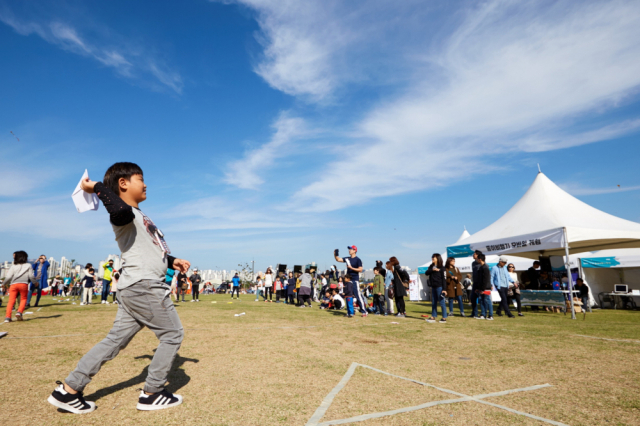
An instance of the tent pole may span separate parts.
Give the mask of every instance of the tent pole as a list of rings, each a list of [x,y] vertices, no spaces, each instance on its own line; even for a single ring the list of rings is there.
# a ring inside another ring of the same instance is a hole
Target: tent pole
[[[566,227],[563,228],[565,243],[565,267],[567,271],[567,275],[569,286],[568,285],[569,292],[569,296],[568,298],[570,302],[571,312],[571,318],[576,320],[575,310],[573,300],[573,280],[570,266],[569,247],[568,238],[567,234]]]

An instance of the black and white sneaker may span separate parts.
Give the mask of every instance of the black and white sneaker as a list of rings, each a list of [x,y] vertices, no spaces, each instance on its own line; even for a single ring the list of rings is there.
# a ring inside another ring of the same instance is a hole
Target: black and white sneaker
[[[181,395],[175,395],[163,388],[163,391],[149,395],[145,394],[144,391],[141,392],[137,406],[137,409],[145,411],[158,410],[173,407],[181,404],[183,400]]]
[[[76,414],[83,414],[92,412],[97,408],[94,402],[85,401],[82,392],[72,394],[65,391],[62,382],[57,381],[58,386],[47,399],[49,403],[63,410]]]

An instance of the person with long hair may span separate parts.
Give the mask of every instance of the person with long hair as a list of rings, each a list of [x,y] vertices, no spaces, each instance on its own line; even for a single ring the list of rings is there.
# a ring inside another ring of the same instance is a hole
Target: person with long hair
[[[461,282],[462,278],[462,275],[459,270],[455,265],[455,258],[448,257],[444,267],[446,279],[446,289],[444,293],[449,302],[449,316],[453,316],[453,308],[454,300],[457,300],[461,316],[465,317],[463,305],[463,295],[464,289]]]
[[[265,276],[264,285],[265,286],[264,295],[265,302],[267,302],[267,296],[269,296],[269,302],[272,302],[273,296],[273,273],[270,267],[266,270]]]
[[[445,274],[443,261],[441,255],[435,252],[432,256],[432,262],[425,274],[429,277],[429,286],[431,287],[432,309],[432,313],[431,317],[427,318],[427,322],[435,322],[438,316],[437,309],[437,305],[440,304],[442,309],[442,316],[441,323],[446,323],[447,313],[445,301],[445,292],[443,292],[443,288],[446,283],[445,280]]]
[[[38,282],[34,274],[33,266],[28,261],[28,256],[26,252],[22,251],[17,251],[13,253],[14,260],[12,265],[9,269],[3,283],[4,286],[9,286],[9,299],[6,311],[5,323],[12,321],[12,310],[19,294],[20,300],[18,309],[16,313],[16,318],[19,322],[23,320],[23,314],[27,304],[29,282],[36,286]]]
[[[406,311],[404,299],[407,295],[405,284],[408,286],[410,279],[407,272],[401,268],[399,260],[393,255],[386,264],[387,270],[391,272],[393,277],[392,280],[394,291],[394,297],[398,313],[395,315],[398,317],[406,317]]]

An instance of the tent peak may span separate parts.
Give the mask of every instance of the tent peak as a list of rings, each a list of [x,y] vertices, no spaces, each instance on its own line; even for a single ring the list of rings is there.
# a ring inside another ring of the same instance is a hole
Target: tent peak
[[[539,162],[537,165],[538,167],[538,172],[541,173],[542,173],[541,170]]]

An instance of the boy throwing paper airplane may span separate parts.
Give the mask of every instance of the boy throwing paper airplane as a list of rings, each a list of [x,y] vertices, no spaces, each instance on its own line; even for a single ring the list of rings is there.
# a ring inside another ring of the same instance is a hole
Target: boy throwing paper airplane
[[[83,391],[104,363],[114,358],[144,326],[155,333],[160,343],[150,364],[144,390],[140,393],[137,410],[157,410],[176,406],[182,403],[182,397],[168,392],[165,388],[167,377],[184,335],[183,327],[169,295],[169,290],[164,284],[166,269],[170,268],[187,273],[190,267],[189,261],[173,258],[162,233],[155,225],[139,208],[139,204],[146,199],[146,187],[141,168],[133,163],[123,162],[112,165],[105,174],[103,183],[90,181],[88,177],[81,182],[82,190],[88,193],[95,193],[103,203],[110,216],[110,221],[121,252],[122,268],[117,291],[118,310],[113,326],[106,338],[91,349],[78,363],[76,368],[50,395],[48,402],[57,407],[75,414],[89,413],[96,409],[95,403],[84,400]]]

